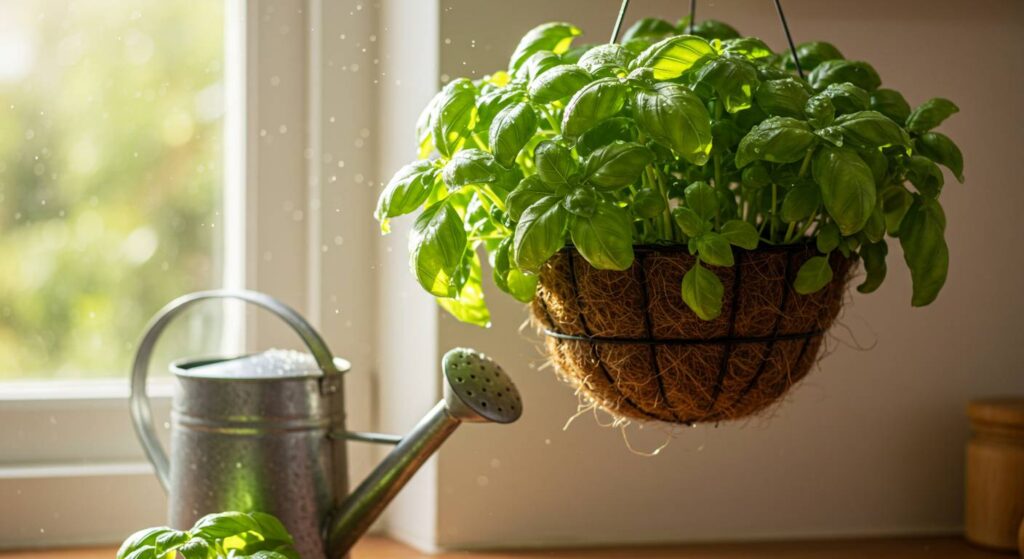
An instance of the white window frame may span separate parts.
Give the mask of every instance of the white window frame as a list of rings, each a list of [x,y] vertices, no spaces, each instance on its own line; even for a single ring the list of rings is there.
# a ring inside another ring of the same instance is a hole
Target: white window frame
[[[225,287],[255,289],[278,297],[304,314],[320,331],[336,354],[350,358],[356,369],[347,377],[348,421],[355,428],[370,429],[374,332],[372,267],[375,256],[369,236],[374,231],[369,210],[376,194],[370,181],[376,174],[373,139],[366,137],[374,127],[373,88],[369,79],[351,80],[336,68],[372,70],[377,52],[369,38],[375,31],[374,9],[363,9],[355,0],[225,0],[225,174],[224,179]],[[0,549],[117,543],[133,530],[165,523],[166,499],[132,431],[127,408],[128,371],[122,379],[76,383],[0,385],[0,473]],[[229,342],[255,348],[295,345],[282,328],[263,328],[268,316],[260,315]],[[150,387],[157,424],[167,421],[172,386],[169,381]],[[372,450],[353,446],[350,455],[351,472],[356,479],[371,466]],[[347,40],[351,48],[339,50],[338,40]],[[366,41],[365,50],[353,43]],[[366,148],[354,148],[361,139]]]

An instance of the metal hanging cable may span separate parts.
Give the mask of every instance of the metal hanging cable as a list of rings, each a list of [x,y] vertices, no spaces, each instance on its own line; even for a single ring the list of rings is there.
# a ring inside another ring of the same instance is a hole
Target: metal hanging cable
[[[798,75],[803,79],[805,78],[803,70],[798,57],[796,48],[790,32],[786,18],[781,4],[781,0],[774,0],[775,6],[783,28],[793,59]]]
[[[610,41],[610,43],[614,43],[617,41],[619,34],[630,0],[623,0],[620,9],[619,13],[614,26]]]

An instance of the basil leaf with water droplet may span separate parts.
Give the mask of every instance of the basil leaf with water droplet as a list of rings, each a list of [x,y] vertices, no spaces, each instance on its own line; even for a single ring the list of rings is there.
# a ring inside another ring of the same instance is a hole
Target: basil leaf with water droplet
[[[567,23],[553,22],[540,25],[530,30],[519,42],[510,60],[510,71],[514,72],[534,53],[542,51],[549,51],[555,54],[560,54],[568,50],[574,38],[581,34],[581,30],[575,26]]]
[[[678,207],[672,210],[672,215],[675,221],[687,236],[693,238],[697,237],[703,234],[708,228],[709,223],[698,215],[695,211],[687,207]]]
[[[761,82],[756,91],[754,97],[756,104],[767,114],[773,116],[787,116],[797,118],[803,117],[805,107],[810,99],[810,95],[802,84],[795,79],[788,78]]]
[[[582,217],[589,217],[593,215],[598,204],[598,198],[593,188],[589,186],[580,186],[565,196],[563,203],[566,210],[575,215]]]
[[[374,215],[380,224],[382,233],[390,232],[389,222],[390,218],[404,215],[416,210],[427,200],[434,188],[437,171],[431,161],[417,161],[401,168],[390,180],[380,195]]]
[[[658,191],[652,188],[643,188],[637,191],[629,205],[637,217],[649,219],[659,216],[664,213],[667,207],[664,196]]]
[[[569,214],[563,207],[561,198],[552,196],[540,199],[524,212],[515,229],[513,245],[513,258],[517,267],[524,271],[536,273],[547,260],[565,245],[565,233],[568,223]]]
[[[912,132],[923,133],[928,131],[938,126],[951,115],[959,112],[959,107],[947,99],[939,98],[933,98],[914,109],[907,119],[906,122],[907,129]]]
[[[735,160],[736,167],[741,168],[754,161],[761,160],[777,163],[787,163],[799,161],[806,156],[807,151],[817,143],[817,138],[805,122],[787,117],[772,117],[756,125],[739,143]]]
[[[555,186],[571,184],[573,175],[578,171],[578,165],[568,149],[552,141],[547,140],[542,142],[535,148],[534,159],[537,172],[541,179],[548,184]]]
[[[912,305],[917,307],[926,305],[934,301],[945,282],[948,271],[949,252],[944,238],[945,216],[941,207],[936,200],[915,195],[913,204],[906,215],[900,228],[900,241],[906,262],[911,272],[913,288]]]
[[[808,81],[815,90],[821,90],[832,84],[850,83],[865,90],[870,91],[877,89],[881,83],[880,77],[871,65],[862,61],[840,60],[829,60],[821,63],[808,75]]]
[[[814,256],[806,261],[799,269],[794,284],[794,289],[800,294],[806,295],[817,292],[829,284],[833,277],[833,272],[829,264],[827,256]]]
[[[812,173],[815,181],[820,187],[822,200],[828,213],[835,221],[844,235],[852,235],[861,230],[870,216],[876,201],[875,183],[870,168],[853,150],[827,146],[823,146],[814,157],[812,165]]]
[[[686,272],[683,278],[681,290],[683,299],[690,309],[700,318],[704,320],[713,320],[721,314],[724,291],[724,286],[716,274],[703,267],[698,260],[691,269]]]
[[[450,192],[458,190],[465,186],[472,184],[484,184],[496,182],[503,170],[499,167],[491,154],[478,149],[466,149],[456,153],[445,166],[442,171],[442,178]]]
[[[743,57],[751,61],[758,61],[770,57],[774,54],[770,47],[760,39],[753,37],[744,37],[742,38],[731,39],[722,42],[722,50],[725,54]]]
[[[440,154],[445,157],[450,157],[462,147],[473,126],[476,109],[476,87],[467,79],[461,78],[453,81],[444,87],[438,100],[430,120],[432,141]]]
[[[583,180],[605,190],[613,190],[634,184],[638,181],[646,166],[654,160],[654,154],[647,148],[637,143],[615,143],[598,148],[587,158],[583,171]]]
[[[501,110],[495,118],[490,127],[489,134],[489,141],[495,159],[506,167],[511,166],[522,149],[534,135],[537,130],[537,120],[536,113],[530,105],[525,103],[517,103],[508,106]]]
[[[603,78],[587,84],[574,95],[567,104],[563,114],[562,133],[566,138],[574,138],[586,132],[605,120],[617,114],[624,106],[628,91],[625,85],[616,78]]]
[[[583,54],[577,64],[586,71],[594,75],[616,75],[625,73],[632,58],[628,51],[621,45],[613,43],[595,46]]]
[[[653,140],[670,149],[684,159],[696,165],[703,165],[708,161],[713,139],[710,115],[700,98],[685,86],[669,83],[659,83],[651,90],[637,90],[633,98],[633,116],[639,128]]]
[[[633,120],[625,117],[614,117],[605,120],[582,134],[577,141],[575,148],[580,157],[586,157],[599,148],[613,143],[617,141],[632,142],[638,138],[638,130]]]
[[[911,111],[909,105],[901,93],[895,90],[882,88],[875,91],[870,94],[870,108],[883,114],[898,123],[904,123],[907,119]]]
[[[605,270],[625,270],[631,266],[634,258],[632,239],[632,221],[627,210],[605,202],[597,204],[592,215],[586,217],[580,216],[575,219],[570,229],[573,244],[584,258],[595,268]]]
[[[526,98],[523,91],[516,89],[504,88],[490,91],[477,98],[477,121],[475,125],[475,129],[480,130],[488,130],[497,114],[508,106],[521,101]]]
[[[591,82],[593,78],[588,72],[576,65],[567,64],[554,67],[542,73],[537,77],[531,80],[528,87],[528,92],[533,101],[539,103],[550,103],[573,95],[585,85]]]
[[[844,58],[842,54],[835,46],[830,43],[821,41],[800,43],[797,47],[797,55],[802,69],[806,72],[810,72],[822,63],[831,60],[840,60]],[[787,53],[786,60],[788,68],[795,68],[793,61],[792,55]]]
[[[501,290],[511,295],[520,302],[528,303],[532,300],[535,294],[538,276],[524,273],[512,265],[511,254],[513,237],[507,237],[501,241],[493,255],[492,269],[494,282]]]
[[[869,109],[870,103],[870,94],[865,90],[851,83],[831,84],[817,95],[828,98],[831,102],[837,114],[846,114],[865,110]]]
[[[835,126],[842,129],[846,145],[864,149],[881,148],[895,145],[910,146],[910,139],[906,131],[895,122],[884,115],[875,111],[861,111],[856,113],[843,115],[836,119]]]
[[[950,169],[959,182],[963,183],[964,179],[963,172],[963,156],[956,144],[947,136],[938,132],[928,132],[916,138],[915,147],[918,153]]]
[[[831,125],[835,117],[835,108],[830,97],[820,94],[809,98],[804,108],[804,113],[808,120],[809,124],[815,128],[820,129]]]
[[[883,240],[877,242],[865,244],[859,249],[859,254],[864,263],[866,276],[863,282],[857,286],[858,292],[866,294],[873,292],[879,287],[886,277],[887,271],[886,257],[888,253],[888,244]]]
[[[564,188],[560,190],[546,183],[537,175],[531,175],[524,178],[514,190],[507,196],[506,205],[509,216],[513,221],[518,221],[525,210],[541,199],[550,196],[557,196],[566,192]]]
[[[728,112],[735,113],[752,107],[753,93],[760,83],[755,66],[747,60],[733,57],[720,57],[709,61],[701,66],[695,77],[695,83],[699,85],[706,85],[714,90]]]
[[[689,69],[699,60],[707,56],[717,56],[715,49],[703,38],[692,35],[679,35],[662,40],[643,51],[634,62],[635,66],[648,68],[652,70],[654,79],[660,81],[672,80],[680,76]]]
[[[428,292],[438,297],[451,297],[455,295],[455,286],[453,281],[467,246],[467,240],[461,217],[446,199],[427,207],[416,221],[409,239],[410,265],[417,280]]]

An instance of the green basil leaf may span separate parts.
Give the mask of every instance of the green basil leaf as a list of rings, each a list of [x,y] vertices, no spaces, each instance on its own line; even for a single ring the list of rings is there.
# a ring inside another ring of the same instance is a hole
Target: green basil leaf
[[[948,248],[944,239],[945,219],[941,206],[935,200],[915,195],[913,204],[906,215],[900,228],[900,242],[903,249],[905,260],[911,272],[913,288],[912,305],[917,307],[926,305],[934,301],[945,282],[948,271]]]
[[[509,88],[502,88],[489,91],[479,96],[476,101],[477,107],[476,123],[474,128],[478,130],[489,130],[497,114],[510,105],[521,102],[526,98],[521,90]]]
[[[454,154],[442,170],[442,178],[450,192],[458,190],[465,186],[473,184],[486,184],[496,182],[502,173],[502,169],[498,165],[491,154],[478,149],[465,149]]]
[[[631,54],[621,45],[613,43],[595,46],[582,55],[578,63],[581,68],[594,75],[617,75],[625,73],[631,60]]]
[[[910,114],[910,107],[902,94],[895,90],[882,88],[871,93],[870,98],[870,108],[875,111],[879,112],[898,123],[904,123]]]
[[[686,272],[682,282],[682,296],[685,303],[703,320],[713,320],[721,314],[724,291],[724,287],[717,275],[702,266],[698,260],[691,269]]]
[[[886,259],[888,252],[888,244],[883,240],[877,242],[865,244],[860,249],[859,254],[863,261],[866,273],[865,279],[857,288],[858,292],[863,293],[870,293],[875,291],[885,279],[887,271]]]
[[[697,250],[702,260],[714,266],[734,266],[734,258],[731,246],[728,240],[720,234],[708,231],[696,238]]]
[[[618,113],[624,106],[628,90],[617,78],[602,78],[586,85],[575,94],[567,104],[563,114],[562,132],[565,137],[574,138],[593,128],[600,123]]]
[[[252,512],[248,514],[259,526],[258,532],[265,541],[285,543],[290,545],[294,543],[293,538],[278,518],[270,514],[261,512]]]
[[[804,295],[814,293],[825,287],[833,278],[833,272],[826,256],[814,256],[806,261],[799,269],[794,283],[794,287],[797,292]]]
[[[733,57],[719,57],[711,60],[701,66],[696,75],[695,84],[709,86],[716,92],[719,99],[729,113],[734,113],[750,108],[753,102],[753,93],[760,83],[755,66],[747,60]]]
[[[154,551],[158,557],[163,555],[189,540],[191,537],[188,532],[175,530],[172,530],[159,535],[156,540],[154,547]]]
[[[716,216],[719,210],[719,199],[714,187],[703,181],[697,181],[686,187],[684,194],[686,205],[695,212],[702,218],[706,220]]]
[[[631,266],[634,258],[632,239],[632,221],[628,212],[624,209],[609,203],[599,203],[590,217],[577,217],[571,227],[571,240],[582,256],[595,268],[606,270],[625,270]]]
[[[185,559],[210,559],[217,556],[215,550],[204,540],[194,538],[177,548],[177,552]]]
[[[822,94],[819,94],[809,98],[804,108],[804,112],[809,122],[814,128],[819,129],[829,126],[834,121],[835,115],[835,108],[830,97]]]
[[[837,147],[843,147],[845,136],[842,128],[838,126],[829,126],[821,128],[814,131],[815,135],[823,139]]]
[[[430,118],[432,140],[440,154],[445,157],[450,157],[464,145],[466,138],[473,127],[476,110],[476,88],[469,79],[461,78],[452,81],[443,88],[441,97],[434,108],[434,113]]]
[[[419,115],[416,124],[416,134],[418,149],[417,159],[424,159],[428,158],[435,148],[432,138],[433,120],[437,105],[446,94],[444,90],[438,92],[424,108]]]
[[[813,159],[812,172],[815,181],[820,186],[823,203],[830,216],[834,219],[843,235],[852,235],[862,229],[874,208],[876,200],[875,184],[870,168],[853,150],[828,146],[823,146]]]
[[[846,114],[865,110],[869,109],[870,103],[870,94],[862,88],[850,83],[841,83],[830,85],[817,95],[828,98],[831,102],[837,114]]]
[[[803,85],[795,79],[787,78],[761,82],[755,93],[754,98],[759,107],[767,114],[773,116],[787,116],[797,118],[803,117],[805,107],[811,97]]]
[[[887,158],[880,150],[874,149],[858,150],[858,154],[872,170],[872,174],[876,184],[884,184],[888,171],[889,162]]]
[[[415,222],[409,239],[410,265],[417,280],[428,292],[438,297],[453,297],[456,293],[454,279],[467,247],[467,238],[461,217],[446,199],[432,205],[425,209]]]
[[[535,148],[534,157],[535,164],[538,174],[543,181],[554,186],[572,184],[572,178],[578,169],[578,165],[568,149],[550,140],[545,140]]]
[[[520,40],[510,60],[510,71],[514,72],[534,53],[542,51],[549,51],[555,54],[562,54],[568,50],[572,42],[573,38],[581,34],[581,30],[571,24],[554,22],[543,24],[532,29]]]
[[[723,41],[722,46],[722,50],[725,54],[742,57],[752,61],[758,61],[770,57],[774,54],[769,46],[760,39],[753,37],[743,37]]]
[[[649,219],[659,216],[667,210],[667,204],[663,195],[657,190],[653,188],[643,188],[637,191],[629,205],[637,217]]]
[[[801,183],[787,192],[783,199],[781,214],[783,221],[787,223],[793,223],[801,221],[811,217],[817,211],[821,201],[821,196],[818,186],[812,183]]]
[[[577,141],[575,148],[580,157],[586,157],[598,148],[618,141],[627,142],[634,142],[638,136],[638,131],[633,120],[625,117],[614,117],[605,120],[582,134]]]
[[[881,148],[896,145],[910,146],[910,140],[909,135],[898,124],[882,114],[875,111],[861,111],[855,113],[843,115],[836,119],[835,125],[841,128],[847,145],[863,149]]]
[[[457,295],[452,298],[436,298],[437,303],[459,321],[487,328],[491,326],[491,315],[484,299],[482,283],[482,271],[478,255],[474,250],[466,251],[466,256],[468,271],[467,277]]]
[[[587,158],[583,172],[584,180],[602,189],[613,190],[634,184],[640,177],[646,166],[654,160],[654,154],[647,148],[637,143],[614,143],[597,149]]]
[[[795,162],[803,159],[818,139],[805,122],[787,117],[770,117],[754,127],[739,143],[735,160],[736,168],[741,168],[754,161],[761,160],[777,163]]]
[[[576,65],[568,64],[554,67],[544,72],[530,82],[527,90],[533,101],[540,103],[549,103],[566,98],[574,94],[587,84],[591,82],[593,78],[588,72]]]
[[[913,201],[913,195],[902,185],[890,185],[880,191],[879,195],[881,203],[881,208],[885,221],[886,230],[890,236],[898,236],[901,224]]]
[[[845,60],[829,60],[821,63],[808,75],[808,81],[814,89],[820,91],[833,84],[850,83],[865,90],[870,91],[877,89],[881,84],[880,78],[872,66],[866,62]]]
[[[816,41],[814,42],[806,42],[797,46],[797,55],[802,68],[805,72],[809,72],[813,70],[823,62],[831,60],[840,60],[844,58],[840,51],[833,44],[825,42]],[[786,58],[787,62],[787,67],[794,68],[792,56],[788,55]]]
[[[656,40],[670,34],[675,34],[675,28],[673,24],[665,20],[657,18],[642,18],[636,22],[623,33],[621,41],[624,43],[637,39],[652,39]]]
[[[517,300],[524,303],[531,302],[535,294],[538,276],[533,274],[525,274],[512,265],[511,259],[512,237],[507,237],[502,240],[494,254],[494,260],[492,264],[494,282],[501,290],[511,295]]]
[[[293,556],[276,551],[268,550],[261,550],[251,554],[237,555],[232,556],[232,559],[298,559],[297,554]]]
[[[566,63],[561,56],[548,51],[541,51],[535,53],[529,57],[521,67],[516,72],[516,79],[525,80],[530,83],[543,73],[552,68],[562,65]]]
[[[916,138],[915,147],[920,154],[950,169],[959,182],[964,182],[963,169],[963,157],[961,151],[951,139],[942,133],[934,132],[928,132]]]
[[[755,190],[762,188],[770,184],[772,180],[769,172],[764,164],[759,162],[744,166],[741,176],[741,183],[744,188]]]
[[[716,39],[723,41],[740,37],[739,32],[731,26],[723,22],[717,20],[709,19],[698,21],[693,27],[692,31],[688,31],[690,18],[686,17],[677,24],[677,32],[682,33],[690,32],[693,35],[707,39],[709,41]]]
[[[137,531],[124,540],[116,555],[116,559],[126,559],[129,553],[144,547],[153,547],[160,536],[164,534],[174,532],[173,529],[166,527],[155,527]]]
[[[927,101],[913,110],[906,121],[907,129],[912,132],[919,133],[924,133],[938,126],[946,119],[953,114],[959,112],[959,108],[952,102],[946,99],[940,98],[934,98]]]
[[[697,61],[706,56],[717,56],[716,51],[706,39],[692,35],[680,35],[667,38],[653,45],[642,52],[635,60],[635,66],[652,69],[654,80],[662,81],[675,79],[693,66]]]
[[[678,207],[672,210],[673,218],[687,236],[693,238],[698,237],[708,230],[708,222],[694,211],[687,207]]]
[[[509,217],[515,221],[519,221],[523,212],[539,200],[546,197],[553,196],[557,196],[566,190],[561,191],[546,183],[537,175],[531,175],[524,178],[514,190],[509,195],[506,200],[506,206],[508,211]]]
[[[494,119],[489,129],[489,142],[496,160],[506,167],[511,166],[522,149],[537,132],[537,117],[535,112],[529,104],[523,103],[516,103],[503,108]]]
[[[549,258],[565,245],[565,233],[568,223],[568,214],[557,196],[540,199],[523,213],[514,233],[513,260],[518,268],[525,271],[536,273]]]
[[[251,531],[259,531],[259,525],[253,518],[242,512],[229,511],[221,513],[209,514],[199,519],[190,531],[193,536],[209,540],[222,539],[242,534]],[[461,232],[461,219],[458,223]]]
[[[829,221],[820,226],[817,232],[815,240],[818,251],[824,254],[827,254],[838,248],[841,240],[841,234],[837,225],[833,221]]]
[[[679,156],[696,165],[703,165],[708,161],[713,139],[710,115],[700,98],[685,86],[671,83],[660,83],[652,90],[640,90],[635,93],[633,100],[633,116],[639,128],[652,139],[662,145],[673,150]]]
[[[749,250],[755,250],[759,242],[759,236],[756,228],[748,222],[738,219],[734,219],[724,223],[721,228],[721,235],[731,244]]]
[[[582,217],[589,217],[593,215],[598,204],[598,198],[593,188],[589,186],[580,186],[575,189],[565,197],[563,204],[567,211],[575,215]]]
[[[125,557],[125,559],[160,559],[156,554],[155,546],[150,545],[146,545],[141,547],[137,548],[130,552]]]
[[[919,193],[932,198],[937,198],[941,192],[942,187],[944,183],[944,177],[942,171],[931,159],[922,156],[914,155],[907,160],[907,176]]]

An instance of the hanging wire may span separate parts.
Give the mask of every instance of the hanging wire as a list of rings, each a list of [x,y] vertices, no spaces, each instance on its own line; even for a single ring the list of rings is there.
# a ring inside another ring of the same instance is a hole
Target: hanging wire
[[[614,43],[617,41],[619,34],[630,0],[623,0],[618,16],[616,20],[614,28],[611,36],[610,43]]]
[[[781,0],[774,0],[777,12],[783,27],[798,75],[803,79],[805,78],[797,53],[781,3]]]
[[[688,28],[687,33],[692,35],[695,25],[696,6],[697,0],[690,0],[690,10]]]

